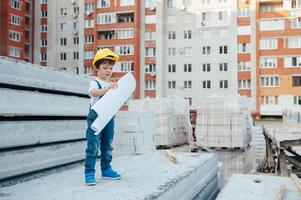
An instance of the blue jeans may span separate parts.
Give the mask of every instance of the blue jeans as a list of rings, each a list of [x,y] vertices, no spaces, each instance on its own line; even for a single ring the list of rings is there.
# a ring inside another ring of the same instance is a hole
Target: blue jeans
[[[95,135],[93,130],[92,130],[90,126],[94,122],[98,115],[97,114],[94,110],[90,110],[87,118],[87,122],[88,126],[86,132],[87,146],[86,150],[85,167],[85,174],[88,174],[95,173],[95,166],[96,160],[98,153],[98,149],[100,149],[101,153],[101,170],[103,171],[108,169],[112,167],[111,166],[110,164],[112,160],[112,149],[113,151],[112,145],[114,133],[114,116],[98,135]]]

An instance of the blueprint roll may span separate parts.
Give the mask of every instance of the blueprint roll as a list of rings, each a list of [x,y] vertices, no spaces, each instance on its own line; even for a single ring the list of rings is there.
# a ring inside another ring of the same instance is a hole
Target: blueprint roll
[[[118,83],[118,87],[114,89],[110,89],[104,96],[93,105],[91,109],[93,109],[98,115],[98,116],[94,122],[92,123],[91,128],[95,131],[95,135],[99,134],[101,131],[117,112],[128,98],[129,98],[134,91],[136,86],[136,82],[134,76],[129,72],[120,79],[117,83]]]

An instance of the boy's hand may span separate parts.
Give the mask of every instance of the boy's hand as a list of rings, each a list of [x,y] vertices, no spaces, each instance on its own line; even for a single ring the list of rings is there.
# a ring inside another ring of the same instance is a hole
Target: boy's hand
[[[111,82],[110,84],[109,82],[108,88],[110,89],[114,89],[118,87],[118,83],[116,82]]]

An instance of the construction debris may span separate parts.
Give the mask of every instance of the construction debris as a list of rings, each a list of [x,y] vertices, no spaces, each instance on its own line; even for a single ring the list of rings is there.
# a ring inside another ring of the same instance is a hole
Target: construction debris
[[[177,163],[177,159],[175,155],[169,150],[165,150],[165,152],[167,156],[172,162],[176,164]]]

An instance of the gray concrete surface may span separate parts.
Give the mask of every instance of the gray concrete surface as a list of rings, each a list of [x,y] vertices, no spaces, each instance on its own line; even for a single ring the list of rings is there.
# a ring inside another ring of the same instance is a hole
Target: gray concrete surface
[[[206,194],[201,199],[210,199],[218,186],[216,178],[217,162],[216,154],[196,154],[175,152],[179,162],[175,164],[168,159],[163,151],[157,151],[153,154],[143,155],[128,155],[115,158],[112,163],[113,167],[123,175],[122,180],[114,181],[101,179],[99,171],[99,163],[97,163],[97,185],[92,187],[84,185],[84,169],[82,166],[59,173],[53,174],[9,187],[0,188],[1,199],[6,200],[17,200],[21,199],[26,200],[52,200],[56,199],[81,200],[85,199],[90,200],[123,200],[146,199],[191,200],[194,195]],[[199,188],[203,188],[202,192]]]
[[[54,71],[53,69],[42,67],[38,65],[23,62],[19,61],[12,61],[12,59],[8,59],[0,56],[0,83],[10,84],[15,85],[19,85],[45,89],[76,93],[81,94],[88,94],[89,79],[77,75],[59,71]]]
[[[73,142],[61,144],[55,144],[47,146],[27,148],[25,149],[8,151],[0,152],[0,179],[2,179],[35,171],[52,167],[73,162],[83,160],[85,152],[86,141],[80,141],[78,142]]]
[[[9,89],[0,88],[0,116],[11,115],[20,115],[24,116],[28,115],[32,116],[36,115],[45,116],[87,116],[88,112],[89,104],[89,99],[74,96],[70,96],[51,94],[37,92],[27,91],[21,91]]]
[[[85,131],[87,124],[86,120],[39,120],[37,121],[0,121],[0,139],[1,137],[0,149],[7,148],[22,146],[55,142],[81,139],[85,139]]]

